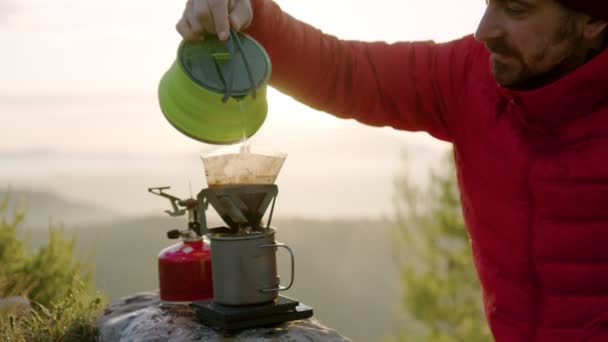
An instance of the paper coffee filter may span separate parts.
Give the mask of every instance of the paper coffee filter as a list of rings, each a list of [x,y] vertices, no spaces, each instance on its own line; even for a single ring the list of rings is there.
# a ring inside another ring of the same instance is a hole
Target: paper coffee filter
[[[287,156],[285,153],[274,151],[268,148],[251,146],[245,143],[220,149],[210,153],[201,155],[204,167],[207,183],[209,187],[228,185],[259,184],[274,184],[284,162]]]

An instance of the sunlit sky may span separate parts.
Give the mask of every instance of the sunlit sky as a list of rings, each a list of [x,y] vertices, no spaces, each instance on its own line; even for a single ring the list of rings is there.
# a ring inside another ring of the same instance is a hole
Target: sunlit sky
[[[159,79],[173,61],[180,38],[173,27],[183,11],[185,1],[135,0],[0,0],[0,182],[59,191],[70,198],[89,201],[128,213],[155,211],[161,204],[137,191],[150,182],[172,183],[182,193],[190,182],[196,188],[203,187],[198,153],[213,148],[191,140],[173,129],[163,117],[157,105],[156,92]],[[399,152],[405,145],[415,150],[412,155],[420,173],[447,147],[423,134],[402,133],[386,128],[370,128],[314,111],[273,90],[269,94],[269,114],[265,125],[255,138],[266,145],[277,146],[290,155],[279,181],[289,214],[327,217],[349,215],[378,215],[386,211],[390,198],[391,177],[399,170]],[[448,41],[473,32],[486,6],[482,0],[374,0],[279,0],[283,9],[296,17],[339,37],[348,39],[398,41],[403,40],[425,40]],[[303,194],[313,184],[320,184],[329,200],[318,200],[317,195]],[[372,197],[377,204],[360,209],[363,203],[348,203],[349,198]],[[125,199],[140,202],[136,209],[124,204]],[[139,175],[140,183],[132,179],[133,175]],[[355,186],[368,189],[358,193]],[[126,183],[123,177],[131,177],[132,181]]]

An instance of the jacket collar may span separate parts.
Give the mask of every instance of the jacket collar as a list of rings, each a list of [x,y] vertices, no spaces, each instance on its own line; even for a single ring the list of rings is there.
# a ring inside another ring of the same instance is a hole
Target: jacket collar
[[[526,120],[542,125],[557,126],[589,113],[604,103],[608,101],[608,48],[583,65],[558,80],[538,89],[527,91],[516,91],[500,87],[500,92],[523,110]]]

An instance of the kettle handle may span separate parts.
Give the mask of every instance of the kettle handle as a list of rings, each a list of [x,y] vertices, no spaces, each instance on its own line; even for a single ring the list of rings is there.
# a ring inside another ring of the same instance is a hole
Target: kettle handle
[[[252,98],[256,99],[256,88],[251,69],[248,61],[244,53],[238,33],[234,30],[230,28],[230,34],[228,44],[229,49],[231,57],[232,57],[230,63],[231,63],[229,80],[226,88],[226,92],[222,98],[222,102],[225,103],[231,95],[234,81],[236,51],[235,44],[239,51],[247,72],[248,77],[251,85]]]
[[[259,245],[258,247],[262,248],[275,247],[280,247],[284,248],[290,253],[291,259],[291,279],[289,285],[285,287],[279,285],[278,287],[272,288],[268,288],[258,289],[262,292],[266,292],[283,291],[287,290],[292,287],[294,280],[295,272],[295,268],[294,264],[295,264],[293,251],[291,249],[288,245],[281,243],[272,243],[274,244],[269,244]]]

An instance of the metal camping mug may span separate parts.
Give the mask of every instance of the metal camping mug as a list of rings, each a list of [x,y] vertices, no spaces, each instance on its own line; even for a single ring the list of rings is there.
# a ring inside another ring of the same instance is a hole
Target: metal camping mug
[[[267,232],[254,234],[240,235],[228,234],[229,228],[215,228],[210,230],[211,250],[212,260],[213,300],[219,304],[236,306],[266,303],[272,301],[278,297],[278,292],[287,290],[294,284],[294,254],[289,246],[274,241],[276,230],[268,227]],[[278,247],[285,248],[291,255],[291,280],[287,287],[280,286],[280,278],[277,274],[276,252]]]

